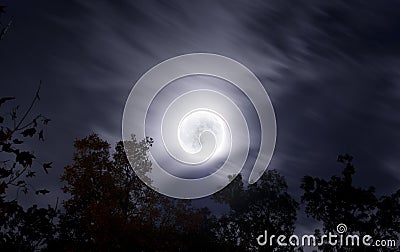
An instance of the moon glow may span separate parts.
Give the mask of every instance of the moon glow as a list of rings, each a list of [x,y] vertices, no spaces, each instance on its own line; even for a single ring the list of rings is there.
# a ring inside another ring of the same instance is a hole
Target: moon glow
[[[229,58],[214,54],[200,53],[179,56],[160,63],[141,77],[132,89],[125,105],[122,124],[122,134],[124,141],[129,141],[133,133],[141,140],[147,136],[154,138],[153,146],[149,149],[149,158],[152,164],[151,170],[144,175],[140,170],[136,173],[151,188],[165,195],[177,198],[192,199],[207,196],[220,190],[226,186],[240,173],[251,184],[257,181],[266,169],[272,157],[276,138],[276,127],[275,114],[270,99],[262,84],[251,71],[239,63]],[[127,158],[134,168],[135,160]]]

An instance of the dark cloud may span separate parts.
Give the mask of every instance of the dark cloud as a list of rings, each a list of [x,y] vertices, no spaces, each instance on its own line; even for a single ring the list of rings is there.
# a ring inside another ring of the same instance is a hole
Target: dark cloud
[[[337,153],[345,151],[352,153],[356,156],[360,171],[357,175],[362,184],[374,184],[382,194],[398,186],[399,173],[384,167],[385,160],[395,157],[399,147],[397,129],[400,123],[395,114],[396,108],[400,108],[398,69],[392,66],[398,62],[399,36],[396,30],[400,19],[396,12],[397,1],[392,4],[360,1],[326,2],[264,1],[248,6],[246,15],[240,15],[244,25],[252,36],[248,43],[266,57],[272,58],[278,62],[277,74],[271,77],[269,73],[258,72],[272,96],[277,112],[279,134],[276,158],[282,157],[286,162],[279,161],[281,168],[287,171],[288,175],[295,169],[299,169],[320,175],[338,173],[337,167],[328,163],[333,162]],[[375,180],[377,173],[381,174],[385,179]]]
[[[342,167],[334,163],[338,153],[347,152],[355,155],[356,174],[355,183],[361,186],[375,185],[379,194],[387,194],[397,190],[400,180],[400,173],[397,167],[400,160],[396,157],[400,147],[399,123],[400,95],[399,70],[396,66],[399,62],[400,37],[397,31],[400,20],[398,13],[399,5],[397,1],[384,2],[368,1],[310,1],[306,2],[292,1],[259,1],[246,6],[246,14],[241,14],[237,5],[233,9],[241,19],[243,25],[248,31],[249,39],[244,41],[253,49],[274,63],[272,68],[276,70],[271,72],[261,68],[255,68],[270,94],[276,110],[278,127],[278,138],[276,151],[271,166],[281,171],[287,178],[291,192],[299,197],[299,178],[305,174],[327,178],[340,172]],[[312,232],[316,224],[300,214],[297,227],[300,232]],[[265,67],[271,69],[271,64]]]

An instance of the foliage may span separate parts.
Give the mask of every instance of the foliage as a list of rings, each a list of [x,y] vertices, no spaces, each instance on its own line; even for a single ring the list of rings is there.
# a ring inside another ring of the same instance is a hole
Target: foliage
[[[275,243],[273,247],[259,247],[256,240],[260,234],[264,234],[264,230],[268,230],[269,233],[276,234],[283,234],[289,236],[293,234],[298,204],[287,192],[287,185],[283,176],[274,170],[268,170],[257,183],[250,185],[245,188],[240,175],[230,184],[224,189],[216,194],[213,198],[218,202],[225,203],[230,206],[230,212],[219,220],[219,224],[217,234],[225,245],[229,245],[230,250],[241,251],[259,251],[264,249],[268,251],[294,251],[292,247],[283,248],[283,247],[278,248]]]
[[[38,167],[34,165],[34,162],[38,163],[47,173],[47,169],[51,168],[51,163],[40,163],[31,150],[24,149],[24,142],[36,136],[39,141],[44,141],[43,130],[50,120],[44,116],[40,115],[30,118],[33,106],[39,99],[39,88],[27,110],[21,116],[19,113],[19,106],[12,108],[10,113],[0,115],[0,225],[0,247],[10,250],[33,250],[41,247],[51,237],[54,232],[53,220],[57,214],[57,210],[49,206],[46,208],[38,208],[36,204],[24,210],[18,201],[18,193],[22,192],[26,195],[32,187],[28,181],[37,175]],[[5,103],[14,100],[14,97],[4,97],[0,99],[0,108],[2,112],[5,104]],[[46,194],[50,192],[45,189],[35,190],[36,194]],[[16,197],[11,196],[16,193]]]
[[[196,209],[191,206],[190,201],[176,200],[159,194],[144,184],[135,173],[129,164],[122,142],[117,143],[113,155],[109,154],[110,145],[95,134],[91,135],[83,139],[75,141],[75,151],[72,165],[66,167],[62,179],[67,183],[63,191],[71,195],[70,199],[64,202],[65,213],[60,216],[59,238],[53,242],[52,246],[60,248],[60,243],[65,249],[69,248],[89,250],[110,250],[114,249],[125,250],[173,250],[185,248],[187,250],[196,243],[195,239],[200,235],[204,225],[208,221],[209,212],[205,209]],[[151,169],[151,164],[147,159],[146,151],[151,143],[145,140],[139,142],[133,137],[131,141],[125,145],[131,150],[127,150],[128,157],[136,160],[134,164],[142,167],[143,175]]]
[[[312,217],[317,220],[323,222],[323,233],[335,232],[338,224],[342,223],[346,224],[348,233],[366,235],[370,235],[375,239],[393,239],[398,241],[400,237],[400,190],[389,196],[384,196],[378,199],[375,194],[375,190],[372,186],[366,189],[356,187],[352,184],[355,171],[354,165],[352,163],[353,157],[347,154],[338,156],[338,162],[342,163],[345,167],[341,177],[333,176],[327,181],[323,179],[304,176],[301,186],[304,191],[302,201],[306,206],[305,211],[307,215]],[[354,248],[335,247],[323,245],[319,248],[323,251],[353,251]],[[321,230],[316,230],[317,235],[321,235]],[[393,248],[393,251],[398,251],[399,248]],[[376,248],[371,248],[371,251],[376,251]]]

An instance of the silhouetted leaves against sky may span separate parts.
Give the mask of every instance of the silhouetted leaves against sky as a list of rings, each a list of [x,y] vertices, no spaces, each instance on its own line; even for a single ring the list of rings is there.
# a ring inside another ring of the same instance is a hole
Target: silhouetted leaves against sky
[[[16,98],[14,97],[2,97],[4,98],[0,98],[0,106],[7,101],[13,100]]]
[[[16,158],[15,161],[25,167],[30,166],[32,166],[33,159],[35,159],[35,156],[29,152],[28,151],[24,151],[16,154]]]
[[[34,193],[39,194],[41,194],[46,195],[44,194],[50,193],[50,191],[46,189],[40,189],[42,190],[38,190]]]
[[[36,128],[31,128],[24,130],[21,134],[25,137],[29,136],[32,137],[36,132]]]
[[[300,187],[305,191],[301,199],[305,206],[305,211],[307,215],[323,223],[323,233],[332,232],[336,232],[336,228],[338,224],[343,223],[348,227],[348,233],[357,233],[365,235],[370,235],[377,239],[392,239],[398,241],[400,237],[400,190],[389,196],[385,196],[378,198],[375,194],[375,188],[371,187],[365,189],[353,185],[353,176],[355,173],[355,168],[352,163],[353,157],[347,154],[343,155],[339,155],[337,161],[345,166],[341,177],[333,176],[328,180],[309,176],[305,176]],[[332,245],[324,245],[319,248],[325,251],[332,251]],[[317,229],[316,233],[320,236],[321,231]],[[390,251],[398,251],[399,247],[397,247]]]
[[[42,116],[37,116],[27,123],[30,119],[32,110],[31,110],[37,99],[35,98],[23,115],[17,114],[18,106],[12,109],[8,116],[0,120],[0,195],[0,248],[5,251],[33,251],[42,248],[55,234],[55,226],[53,220],[58,214],[58,210],[52,207],[40,208],[35,205],[24,208],[19,200],[19,193],[28,194],[29,189],[35,188],[29,182],[36,175],[34,161],[39,162],[33,151],[25,149],[25,138],[32,137],[37,131],[38,123],[36,120]],[[51,192],[46,189],[35,190],[36,195],[45,195]],[[0,104],[14,99],[9,97],[0,99]],[[45,163],[43,167],[50,168],[51,163]],[[2,115],[5,111],[4,107],[0,107]]]
[[[293,247],[285,247],[277,248],[277,244],[274,244],[272,248],[260,248],[255,241],[258,236],[266,230],[272,234],[284,234],[290,236],[294,231],[297,214],[298,204],[287,192],[287,185],[285,179],[274,170],[269,170],[261,177],[260,181],[245,188],[240,175],[230,184],[220,192],[216,193],[213,197],[216,201],[227,203],[230,207],[230,212],[221,218],[218,235],[229,244],[237,249],[244,251],[263,249],[277,249],[280,251],[293,251]]]
[[[51,168],[52,168],[52,163],[54,162],[49,162],[51,163],[45,163],[42,165],[45,172],[48,173],[48,169]]]

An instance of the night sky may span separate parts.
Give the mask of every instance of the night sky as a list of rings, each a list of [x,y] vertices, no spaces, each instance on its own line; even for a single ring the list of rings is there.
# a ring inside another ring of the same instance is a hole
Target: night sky
[[[355,184],[361,186],[375,186],[379,195],[392,193],[399,187],[400,177],[400,39],[400,1],[226,1],[49,1],[0,1],[9,8],[2,18],[3,23],[13,16],[13,23],[4,40],[0,41],[1,96],[16,96],[19,104],[27,106],[42,80],[41,99],[35,109],[53,120],[45,133],[45,142],[34,146],[36,154],[44,161],[54,161],[54,166],[49,175],[40,175],[34,182],[51,190],[51,201],[42,204],[53,204],[57,197],[64,198],[59,178],[65,166],[72,162],[73,141],[94,132],[113,143],[121,139],[121,121],[125,102],[135,82],[149,69],[168,58],[188,53],[203,52],[220,54],[231,58],[247,66],[262,82],[274,106],[277,122],[277,144],[269,169],[276,169],[286,177],[290,192],[298,201],[301,193],[299,187],[301,178],[305,175],[327,178],[340,174],[342,167],[336,163],[337,154],[350,152],[355,158],[354,163],[356,167]],[[299,216],[298,229],[313,229],[305,217]],[[43,197],[30,196],[27,201],[41,201]]]

